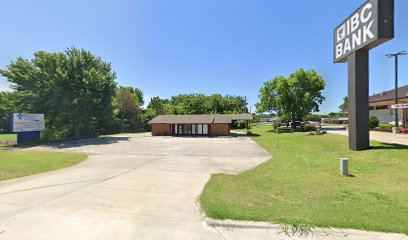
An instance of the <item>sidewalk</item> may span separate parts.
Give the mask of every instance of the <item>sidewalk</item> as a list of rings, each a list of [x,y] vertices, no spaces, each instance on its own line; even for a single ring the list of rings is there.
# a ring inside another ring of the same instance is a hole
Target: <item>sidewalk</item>
[[[386,132],[372,131],[370,131],[370,140],[378,141],[380,142],[392,144],[408,145],[408,135],[398,134],[394,134]],[[329,129],[328,128],[327,132],[330,133],[349,136],[348,135],[348,131],[347,130]]]

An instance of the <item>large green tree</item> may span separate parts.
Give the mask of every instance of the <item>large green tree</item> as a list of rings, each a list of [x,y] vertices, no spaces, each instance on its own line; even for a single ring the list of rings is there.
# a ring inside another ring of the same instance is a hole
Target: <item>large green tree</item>
[[[152,98],[144,111],[143,118],[147,130],[148,126],[147,124],[150,120],[158,115],[169,114],[174,114],[178,115],[187,114],[217,114],[240,113],[245,113],[248,111],[246,98],[239,96],[228,95],[224,96],[217,94],[208,95],[202,94],[178,94],[180,95],[173,96],[169,99],[162,99],[159,97]]]
[[[149,109],[155,110],[154,111],[156,116],[158,115],[162,115],[166,114],[165,109],[165,105],[169,103],[169,100],[165,99],[161,99],[160,97],[155,97],[151,98],[149,103],[147,107]],[[169,114],[171,113],[166,113]]]
[[[344,113],[348,112],[348,103],[349,105],[348,101],[348,97],[346,95],[343,99],[343,103],[339,106],[339,109]]]
[[[236,96],[230,95],[223,96],[219,94],[206,95],[202,94],[180,94],[182,95],[172,96],[169,102],[174,106],[175,114],[215,114],[240,113],[247,112],[247,102],[245,98],[240,96]]]
[[[133,91],[130,91],[126,88],[120,88],[116,94],[114,101],[115,109],[117,109],[116,114],[117,119],[119,120],[121,132],[128,131],[134,132],[137,131],[141,131],[143,126],[142,125],[142,115],[141,110],[138,104],[139,104],[137,95],[135,95]]]
[[[63,52],[52,53],[43,51],[36,52],[32,60],[18,58],[9,65],[6,70],[0,70],[0,74],[7,78],[12,84],[12,88],[18,93],[26,96],[31,105],[29,111],[39,113],[44,113],[46,116],[47,131],[53,138],[57,135],[69,135],[73,134],[76,136],[97,134],[107,129],[111,124],[113,120],[113,107],[112,103],[116,90],[116,73],[112,71],[111,64],[104,61],[99,57],[94,56],[92,53],[83,49],[70,48]]]
[[[120,86],[119,89],[124,89],[126,90],[135,96],[138,104],[139,106],[143,106],[144,104],[144,95],[142,90],[138,88],[130,87],[128,87]]]
[[[11,112],[22,112],[29,111],[31,104],[30,98],[27,95],[14,92],[0,92],[0,132],[3,131],[8,131],[10,126],[9,117]]]
[[[259,101],[256,105],[258,112],[278,112],[281,117],[289,119],[293,122],[297,120],[302,120],[304,116],[313,112],[319,112],[319,106],[323,101],[325,99],[322,94],[322,90],[324,90],[325,84],[324,79],[315,72],[315,70],[306,71],[303,69],[299,69],[288,77],[280,76],[265,82],[264,83],[260,90]],[[294,123],[292,127],[296,127]]]

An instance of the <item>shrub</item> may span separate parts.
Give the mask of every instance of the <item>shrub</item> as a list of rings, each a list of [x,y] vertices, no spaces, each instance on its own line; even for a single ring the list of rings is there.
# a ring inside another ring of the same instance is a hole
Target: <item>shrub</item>
[[[276,129],[276,128],[281,126],[281,122],[277,120],[278,121],[274,121],[273,124],[273,128]]]
[[[390,129],[391,129],[395,126],[391,124],[379,124],[379,126],[377,126],[381,129],[385,129],[383,130]]]
[[[256,123],[260,122],[261,118],[261,116],[257,114],[253,114],[253,118],[252,122],[255,123]]]
[[[370,116],[369,119],[369,128],[371,129],[375,128],[379,126],[379,122],[378,118],[374,116]]]
[[[307,132],[316,131],[316,126],[313,124],[303,124],[302,126],[302,130],[303,132]]]
[[[321,115],[313,114],[308,114],[310,115],[306,115],[303,119],[303,121],[314,121],[318,122],[321,121],[322,116]]]
[[[245,129],[246,127],[246,122],[243,120],[236,120],[238,121],[233,121],[232,126],[233,129]]]
[[[284,133],[293,133],[294,131],[294,129],[290,127],[280,127],[279,126],[278,131],[279,134]],[[274,127],[273,132],[276,132],[276,128],[275,129]]]

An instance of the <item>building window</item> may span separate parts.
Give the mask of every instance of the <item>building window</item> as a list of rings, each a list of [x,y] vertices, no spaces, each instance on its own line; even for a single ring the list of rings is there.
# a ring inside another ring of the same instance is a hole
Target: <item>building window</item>
[[[206,135],[208,134],[208,124],[203,124],[203,134]]]
[[[388,105],[383,105],[379,106],[376,106],[375,109],[378,110],[389,109]]]

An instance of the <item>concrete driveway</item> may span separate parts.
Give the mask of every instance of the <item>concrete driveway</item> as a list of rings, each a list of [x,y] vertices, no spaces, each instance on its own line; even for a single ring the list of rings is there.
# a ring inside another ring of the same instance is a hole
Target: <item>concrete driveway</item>
[[[206,226],[197,204],[197,198],[212,173],[224,173],[235,174],[253,167],[269,159],[270,155],[248,137],[224,138],[190,138],[152,137],[148,134],[128,134],[117,136],[85,140],[48,147],[33,147],[25,151],[46,151],[81,152],[90,155],[87,161],[69,168],[22,178],[0,182],[0,239],[39,239],[43,240],[70,239],[121,239],[224,239],[219,230]]]
[[[372,140],[384,143],[393,144],[405,145],[408,146],[408,135],[399,134],[395,134],[387,132],[374,131],[370,131],[370,140]],[[329,133],[335,134],[348,136],[348,130],[338,129],[329,128],[327,131]]]

